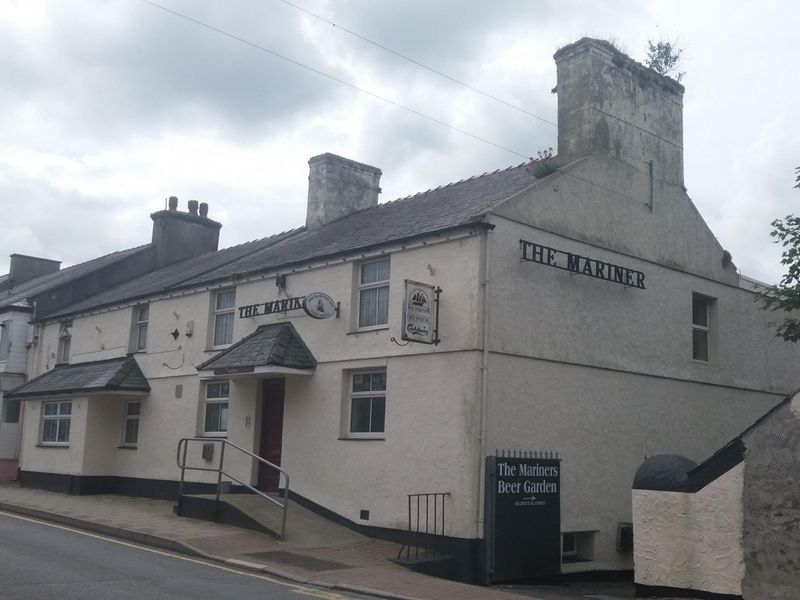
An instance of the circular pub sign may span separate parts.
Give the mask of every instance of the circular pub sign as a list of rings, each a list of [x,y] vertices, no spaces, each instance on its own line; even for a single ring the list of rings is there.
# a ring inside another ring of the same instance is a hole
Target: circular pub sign
[[[311,317],[317,319],[325,319],[331,317],[336,313],[337,305],[333,298],[326,294],[321,292],[313,292],[305,296],[303,302],[303,310]]]

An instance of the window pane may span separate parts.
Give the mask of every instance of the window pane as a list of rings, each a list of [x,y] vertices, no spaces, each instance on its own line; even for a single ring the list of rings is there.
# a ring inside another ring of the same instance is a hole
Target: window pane
[[[56,422],[58,423],[58,428],[57,441],[65,443],[69,441],[70,423],[70,419],[60,419]]]
[[[361,276],[360,283],[365,284],[388,280],[390,272],[390,263],[389,259],[368,263],[361,265]]]
[[[20,407],[20,401],[16,400],[6,399],[4,402],[4,410],[3,421],[7,423],[19,423]]]
[[[384,432],[385,410],[385,398],[381,397],[372,398],[370,429],[371,432]]]
[[[138,419],[127,419],[125,425],[125,429],[124,444],[133,444],[137,443],[138,439],[138,433],[139,423]]]
[[[219,427],[218,431],[225,432],[227,431],[228,413],[228,403],[219,403]]]
[[[220,383],[208,383],[207,388],[206,397],[210,399],[220,398]]]
[[[222,310],[232,308],[235,306],[235,290],[227,290],[216,293],[216,310]]]
[[[148,328],[147,323],[145,323],[138,326],[137,339],[137,343],[136,350],[142,350],[146,348],[147,340],[147,332]]]
[[[148,321],[149,317],[149,305],[139,307],[137,322],[143,322]]]
[[[58,411],[58,405],[55,403],[49,403],[44,405],[44,414],[49,416],[50,415],[56,415]]]
[[[63,402],[59,404],[59,414],[64,415],[71,415],[71,402]]]
[[[366,327],[378,324],[377,323],[377,312],[378,288],[373,288],[371,289],[361,290],[360,295],[359,322],[359,327]]]
[[[62,337],[60,343],[59,362],[68,362],[70,353],[71,337]]]
[[[702,298],[694,297],[692,306],[693,324],[705,327],[708,327],[708,301]]]
[[[204,430],[206,432],[215,432],[220,430],[218,428],[219,422],[220,409],[221,403],[208,403],[206,406],[206,410]]]
[[[371,382],[371,390],[386,390],[386,374],[381,372],[382,373],[375,373],[371,374],[370,378]]]
[[[354,433],[362,433],[370,431],[370,418],[371,398],[353,398],[351,406],[351,418],[350,431]]]
[[[693,330],[693,358],[699,360],[708,361],[708,333],[705,331],[697,330]]]
[[[219,384],[220,388],[220,397],[228,398],[229,396],[229,382],[223,382]]]
[[[370,391],[371,374],[355,374],[353,377],[353,392],[359,392]]]
[[[230,344],[232,340],[234,313],[218,314],[215,320],[214,346]]]
[[[55,441],[56,437],[57,420],[48,419],[43,422],[42,439],[43,442],[51,442]]]
[[[127,405],[127,416],[138,416],[140,413],[140,402],[129,402]]]

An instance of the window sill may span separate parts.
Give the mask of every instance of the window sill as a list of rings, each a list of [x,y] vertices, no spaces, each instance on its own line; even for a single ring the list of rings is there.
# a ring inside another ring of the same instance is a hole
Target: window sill
[[[354,335],[370,333],[389,330],[391,328],[387,325],[382,326],[377,326],[369,328],[365,328],[352,331],[346,333],[346,335]]]
[[[129,445],[131,444],[127,445],[121,445],[117,447],[118,449],[129,450],[137,450],[139,446],[135,445]]]
[[[216,439],[227,439],[227,432],[212,433],[214,432],[201,432],[198,437],[207,438],[211,440]]]
[[[592,559],[589,559],[574,555],[570,555],[564,556],[562,554],[562,561],[561,559],[562,564],[580,563],[593,562]]]
[[[354,435],[340,436],[337,440],[346,441],[385,441],[385,436],[381,434],[382,435],[362,435],[364,436]]]
[[[52,448],[59,449],[67,449],[70,447],[68,443],[64,444],[65,443],[40,443],[35,446],[38,448],[43,448],[48,449]]]

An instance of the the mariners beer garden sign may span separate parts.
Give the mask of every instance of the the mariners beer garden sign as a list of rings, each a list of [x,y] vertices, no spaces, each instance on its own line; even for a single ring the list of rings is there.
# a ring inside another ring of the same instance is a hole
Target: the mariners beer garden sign
[[[559,574],[561,566],[560,485],[561,461],[554,452],[542,452],[511,450],[486,457],[485,471],[485,582],[518,580],[535,576]]]

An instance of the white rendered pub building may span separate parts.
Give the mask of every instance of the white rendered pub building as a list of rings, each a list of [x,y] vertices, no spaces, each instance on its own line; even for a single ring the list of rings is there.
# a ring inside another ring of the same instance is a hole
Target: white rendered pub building
[[[174,497],[178,473],[174,459],[179,438],[221,436],[282,466],[290,475],[293,496],[368,532],[402,531],[408,527],[408,494],[446,492],[446,537],[455,541],[466,564],[475,564],[485,532],[484,459],[498,450],[559,452],[560,462],[560,525],[566,558],[561,571],[632,569],[632,553],[617,547],[620,525],[631,521],[631,483],[643,456],[675,452],[700,460],[782,399],[797,383],[797,351],[776,338],[746,285],[685,192],[683,177],[682,86],[641,66],[600,40],[583,39],[556,52],[560,150],[552,163],[534,162],[467,179],[396,201],[378,204],[380,170],[329,154],[311,158],[306,226],[275,236],[181,261],[75,304],[41,322],[28,383],[11,394],[25,403],[20,479],[24,484],[80,493],[103,491]],[[403,315],[415,288],[439,296],[429,344],[404,339],[420,334]],[[275,486],[250,461],[242,461],[237,476],[263,489]],[[299,309],[312,292],[322,299],[318,319]],[[58,354],[69,322],[69,355]],[[202,227],[208,217],[189,215],[192,226]]]

